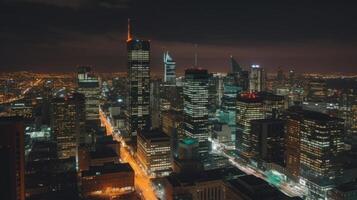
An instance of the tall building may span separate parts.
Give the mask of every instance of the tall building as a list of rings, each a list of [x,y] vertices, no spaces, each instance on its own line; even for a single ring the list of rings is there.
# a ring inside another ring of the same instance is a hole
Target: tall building
[[[157,80],[152,80],[150,83],[150,113],[151,123],[150,123],[152,128],[158,128],[161,126],[160,113],[160,90],[161,80],[159,79],[155,79]]]
[[[128,120],[127,120],[129,132],[132,136],[136,135],[138,130],[150,125],[150,43],[148,40],[144,40],[136,39],[132,38],[130,31],[130,22],[128,25],[127,54],[128,52],[128,68],[129,90],[129,98],[127,116]]]
[[[301,182],[305,183],[309,191],[309,196],[313,199],[326,199],[327,191],[336,186],[337,180],[342,174],[342,163],[341,156],[344,149],[344,145],[343,141],[344,135],[344,124],[343,120],[337,118],[331,117],[328,115],[316,112],[304,110],[303,113],[303,118],[301,122],[300,157],[300,176],[302,177]]]
[[[24,126],[20,117],[0,117],[0,130],[1,128],[0,137],[0,158],[2,163],[0,166],[1,173],[0,184],[0,198],[5,200],[25,200],[25,187],[24,176],[25,170],[24,166],[25,164],[24,151],[25,153],[24,144]]]
[[[231,70],[227,77],[233,77],[235,85],[241,87],[243,91],[247,91],[249,88],[249,72],[243,69],[233,57],[232,55],[230,58]]]
[[[249,79],[249,88],[251,92],[260,92],[265,90],[266,88],[266,74],[264,69],[258,65],[252,65],[250,74]]]
[[[279,67],[277,73],[276,80],[279,85],[284,84],[285,80],[285,77],[284,72],[281,67]]]
[[[208,71],[204,69],[192,68],[194,69],[187,69],[185,72],[185,79],[183,91],[184,95],[184,132],[187,136],[198,140],[200,147],[199,155],[204,156],[208,153],[208,136],[209,138],[208,128]]]
[[[163,56],[164,68],[164,81],[166,84],[175,85],[176,83],[176,63],[169,54],[168,50],[167,52],[165,52]]]
[[[183,138],[183,117],[182,112],[178,112],[173,110],[169,110],[162,113],[162,128],[163,132],[169,136],[171,141],[171,148],[173,157],[177,157],[178,151],[178,146],[179,140]]]
[[[85,127],[84,125],[85,121],[85,112],[84,103],[85,99],[83,95],[78,93],[72,93],[74,94],[69,94],[63,97],[58,97],[53,99],[51,109],[51,128],[53,131],[54,138],[57,143],[57,152],[60,159],[68,158],[74,156],[76,156],[78,144],[83,142],[83,135]]]
[[[285,149],[286,147],[285,156],[285,163],[287,171],[288,171],[295,180],[297,180],[300,174],[300,140],[301,136],[300,132],[301,126],[301,113],[300,109],[296,108],[290,108],[285,115],[286,120],[285,137]]]
[[[159,129],[154,129],[152,130],[142,130],[138,132],[137,141],[137,156],[139,161],[145,170],[147,174],[157,176],[164,176],[168,175],[172,170],[172,160],[170,140],[169,136],[168,136]]]
[[[231,67],[231,71],[234,75],[235,74],[239,73],[244,70],[242,68],[238,63],[233,57],[232,55],[230,58]]]
[[[260,119],[256,120],[252,120],[251,123],[252,145],[253,157],[260,163],[261,161],[267,163],[274,163],[283,166],[284,162],[284,154],[285,150],[284,145],[285,145],[284,140],[284,128],[285,124],[283,120],[277,119]]]
[[[242,156],[248,158],[252,156],[252,148],[251,125],[251,120],[258,119],[264,119],[264,115],[263,104],[262,99],[257,96],[253,93],[248,93],[238,96],[236,106],[237,112],[236,116],[237,128],[237,134],[236,138],[237,142],[236,146],[238,150]]]
[[[321,79],[315,79],[309,81],[307,91],[307,101],[316,102],[324,102],[327,96],[327,90],[326,81]]]
[[[89,66],[81,66],[77,68],[77,92],[83,94],[85,98],[85,110],[86,120],[98,124],[100,123],[99,118],[99,112],[100,94],[100,90],[99,81],[97,77],[95,77],[91,71],[91,67]]]

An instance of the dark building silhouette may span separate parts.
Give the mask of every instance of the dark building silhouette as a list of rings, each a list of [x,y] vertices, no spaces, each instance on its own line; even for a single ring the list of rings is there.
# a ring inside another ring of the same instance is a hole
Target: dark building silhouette
[[[24,126],[21,118],[17,117],[1,117],[0,120],[0,158],[2,163],[0,166],[1,173],[0,182],[0,199],[9,200],[23,200],[25,199],[24,164],[25,161],[24,156]]]

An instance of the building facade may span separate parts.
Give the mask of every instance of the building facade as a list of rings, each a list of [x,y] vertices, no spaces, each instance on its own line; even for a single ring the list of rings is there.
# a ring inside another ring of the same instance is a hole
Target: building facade
[[[144,127],[150,126],[150,42],[146,40],[133,39],[129,37],[127,41],[128,65],[129,92],[129,96],[127,116],[128,120],[127,125],[129,132],[132,136],[136,135],[138,130]]]
[[[78,67],[77,76],[77,92],[83,94],[85,98],[85,110],[86,120],[99,124],[99,113],[100,93],[100,89],[99,82],[98,78],[93,75],[91,71],[91,67],[89,66],[80,66],[82,67]]]
[[[251,70],[249,77],[249,88],[251,92],[260,92],[265,90],[266,88],[266,77],[265,70],[258,65],[252,65]]]
[[[237,134],[236,138],[237,142],[236,147],[240,154],[244,157],[248,158],[252,156],[252,148],[251,125],[251,120],[258,119],[264,119],[264,115],[263,104],[262,99],[261,99],[253,93],[246,93],[238,96],[236,106],[237,112],[236,116],[237,128]]]
[[[170,138],[164,133],[158,129],[154,129],[152,130],[143,130],[139,131],[137,138],[137,156],[139,161],[145,170],[147,174],[155,176],[165,176],[169,174],[172,170],[172,162],[171,147]]]
[[[52,100],[51,113],[51,128],[53,131],[54,138],[57,143],[57,152],[60,159],[68,158],[74,156],[76,156],[78,144],[81,143],[81,138],[83,138],[81,134],[85,132],[84,130],[85,126],[85,99],[83,95],[78,93],[72,93],[74,94],[69,94],[63,97],[57,97]]]
[[[208,153],[208,136],[209,138],[208,123],[208,71],[204,69],[187,69],[185,72],[185,79],[183,91],[184,99],[184,133],[189,137],[197,139],[200,144],[200,149],[199,153],[202,157]]]

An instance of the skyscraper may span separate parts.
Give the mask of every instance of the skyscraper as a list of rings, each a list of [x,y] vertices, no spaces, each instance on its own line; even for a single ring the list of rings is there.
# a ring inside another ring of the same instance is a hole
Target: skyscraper
[[[325,199],[327,191],[336,186],[336,180],[342,175],[342,167],[341,154],[344,150],[344,145],[343,141],[344,135],[344,124],[343,120],[337,118],[331,117],[328,115],[317,112],[304,110],[303,113],[303,117],[301,125],[300,156],[300,174],[302,178],[302,182],[305,182],[310,192],[309,196],[318,199],[318,198]]]
[[[243,70],[241,67],[233,57],[233,56],[230,57],[231,67],[231,71],[234,75],[235,74],[242,72]]]
[[[260,92],[265,90],[266,88],[266,75],[264,69],[262,68],[258,65],[252,65],[250,74],[249,79],[249,88],[251,92]]]
[[[0,198],[5,200],[25,200],[25,190],[24,173],[25,173],[24,164],[25,160],[24,155],[24,126],[20,117],[1,117],[0,120],[0,158],[2,163],[0,166],[1,173],[0,184]]]
[[[207,140],[209,135],[208,130],[208,77],[209,79],[208,71],[204,69],[192,68],[194,69],[187,69],[185,72],[185,79],[183,91],[184,95],[184,131],[185,135],[198,140],[200,146],[199,155],[203,156],[208,153],[208,149]]]
[[[233,57],[233,56],[230,57],[230,61],[231,67],[230,65],[231,70],[227,77],[234,80],[234,85],[241,87],[243,91],[247,91],[249,87],[249,72],[243,69]]]
[[[89,66],[81,66],[77,68],[77,82],[78,90],[77,88],[78,93],[80,93],[84,95],[85,99],[85,110],[86,120],[89,121],[99,124],[100,123],[99,118],[99,105],[100,91],[99,82],[98,78],[93,75],[91,71],[91,67]]]
[[[176,63],[169,54],[168,50],[167,52],[165,52],[163,56],[164,68],[164,81],[165,83],[175,85],[176,79]]]
[[[128,23],[128,37],[127,42],[128,64],[129,93],[129,103],[127,115],[128,121],[127,120],[128,125],[129,133],[133,136],[137,134],[137,130],[150,125],[150,42],[146,40],[133,39],[130,32],[130,23]]]
[[[237,111],[236,115],[237,129],[237,134],[236,138],[237,142],[237,148],[242,156],[248,158],[252,156],[252,149],[251,126],[251,120],[258,119],[264,119],[265,115],[264,116],[264,111],[262,99],[257,96],[253,93],[248,93],[238,96],[236,107]]]
[[[284,128],[285,124],[283,120],[277,119],[259,119],[257,120],[252,120],[251,123],[252,147],[253,155],[258,162],[262,161],[268,163],[274,163],[283,166],[284,162]]]
[[[81,133],[84,133],[84,122],[85,118],[84,105],[85,100],[83,95],[78,93],[70,94],[63,97],[58,97],[53,100],[51,110],[51,128],[53,131],[54,138],[57,143],[57,153],[59,158],[62,159],[76,156],[78,144],[83,138]]]
[[[285,160],[286,168],[293,177],[294,179],[298,179],[298,178],[300,174],[300,140],[301,136],[300,132],[301,126],[301,117],[302,119],[301,112],[298,108],[293,107],[289,109],[285,115],[286,120],[285,137],[285,145],[286,149],[285,154]]]
[[[171,150],[170,137],[160,130],[158,129],[154,129],[150,130],[142,130],[138,132],[137,143],[137,156],[139,161],[147,173],[157,176],[164,176],[168,175],[172,170],[172,159]]]

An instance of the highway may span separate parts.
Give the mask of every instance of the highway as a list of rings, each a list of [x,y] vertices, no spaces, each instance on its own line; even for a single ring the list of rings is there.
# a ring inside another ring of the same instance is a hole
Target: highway
[[[100,110],[101,116],[100,118],[101,120],[102,125],[106,126],[107,130],[107,135],[112,135],[114,140],[118,141],[120,144],[120,152],[121,162],[125,163],[129,163],[133,169],[135,173],[135,188],[140,195],[144,199],[150,200],[154,200],[158,199],[155,193],[155,189],[154,189],[151,181],[151,177],[147,175],[137,162],[134,155],[119,134],[113,134],[113,130],[112,124],[108,118],[102,110]]]

